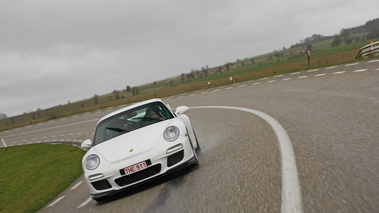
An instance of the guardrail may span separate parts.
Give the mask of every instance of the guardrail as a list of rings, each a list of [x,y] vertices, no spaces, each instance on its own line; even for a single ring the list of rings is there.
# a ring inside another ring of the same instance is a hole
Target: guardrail
[[[357,59],[361,58],[376,55],[374,54],[379,54],[379,41],[363,46],[359,51],[355,58]]]

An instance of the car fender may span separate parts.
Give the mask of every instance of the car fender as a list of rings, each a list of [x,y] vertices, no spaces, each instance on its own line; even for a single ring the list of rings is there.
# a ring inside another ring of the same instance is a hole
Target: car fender
[[[181,119],[184,123],[186,127],[188,135],[193,147],[193,149],[196,149],[197,147],[196,137],[195,137],[193,128],[191,124],[190,120],[188,116],[184,114],[178,115],[178,118]]]

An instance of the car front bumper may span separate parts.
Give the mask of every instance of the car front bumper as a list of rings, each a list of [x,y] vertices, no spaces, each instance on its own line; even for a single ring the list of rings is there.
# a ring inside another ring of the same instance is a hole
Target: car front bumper
[[[185,162],[175,167],[168,170],[164,173],[142,181],[127,187],[126,187],[116,190],[115,189],[100,193],[95,194],[91,194],[92,199],[94,199],[96,200],[100,198],[103,198],[111,196],[119,192],[120,192],[134,188],[155,180],[162,177],[163,176],[168,175],[174,172],[188,167],[197,163],[197,160],[195,156],[192,157],[192,158]]]
[[[91,181],[89,177],[93,176],[94,172],[88,173],[85,172],[85,180],[90,189],[91,197],[96,200],[103,197],[106,197],[118,192],[135,187],[162,176],[189,166],[198,162],[188,138],[186,140],[176,144],[182,144],[182,148],[178,149],[171,153],[167,154],[167,146],[159,152],[150,153],[146,153],[145,157],[150,155],[150,159],[143,158],[143,156],[133,159],[126,164],[126,162],[117,162],[116,165],[112,165],[112,168],[118,168],[114,169],[103,170],[100,174],[104,176]],[[126,176],[123,169],[129,166],[142,161],[146,161],[148,168]],[[175,144],[170,144],[171,146]]]

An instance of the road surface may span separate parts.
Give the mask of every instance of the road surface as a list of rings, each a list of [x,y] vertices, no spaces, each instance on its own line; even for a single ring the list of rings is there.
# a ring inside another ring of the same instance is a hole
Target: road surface
[[[295,212],[376,212],[379,206],[379,61],[374,59],[366,61],[280,75],[176,96],[162,99],[173,108],[182,105],[191,107],[189,114],[203,150],[199,156],[200,166],[165,177],[131,191],[122,193],[103,203],[97,203],[91,199],[81,176],[71,186],[39,212]],[[95,125],[100,117],[120,107],[103,110],[32,126],[0,133],[0,138],[4,139],[9,146],[37,143],[61,142],[78,144],[86,138],[92,138]],[[285,145],[281,144],[287,134],[288,140]],[[278,133],[279,126],[284,132]],[[292,162],[296,165],[287,167]]]

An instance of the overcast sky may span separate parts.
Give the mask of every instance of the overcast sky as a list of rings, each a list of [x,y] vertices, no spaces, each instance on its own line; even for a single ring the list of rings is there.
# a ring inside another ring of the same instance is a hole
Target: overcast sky
[[[368,21],[379,17],[379,0],[373,0],[268,0],[264,1],[248,0],[69,0],[0,0],[0,112],[10,116],[18,115],[31,110],[43,109],[92,97],[96,94],[102,95],[117,90],[125,89],[127,85],[136,86],[176,76],[207,65],[211,67],[262,54],[287,47],[315,34],[334,35],[342,29],[362,25]]]

